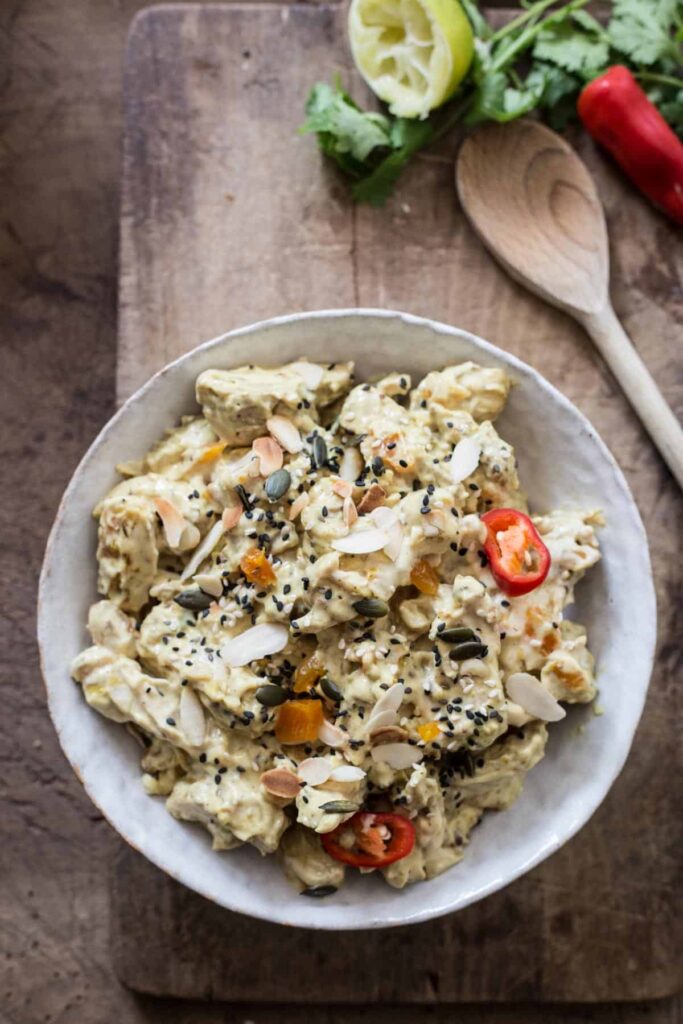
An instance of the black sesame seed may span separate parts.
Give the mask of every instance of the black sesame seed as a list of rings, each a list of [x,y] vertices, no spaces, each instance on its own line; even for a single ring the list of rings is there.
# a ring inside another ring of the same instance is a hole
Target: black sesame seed
[[[251,500],[249,495],[241,484],[239,484],[234,488],[246,513],[251,513],[252,505]]]

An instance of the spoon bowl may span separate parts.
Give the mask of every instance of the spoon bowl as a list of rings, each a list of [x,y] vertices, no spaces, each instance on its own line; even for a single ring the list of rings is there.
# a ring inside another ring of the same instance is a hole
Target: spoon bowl
[[[499,126],[487,126],[464,143],[458,163],[457,185],[461,202],[475,228],[492,252],[513,277],[547,300],[573,314],[599,312],[607,302],[609,270],[608,239],[603,211],[591,176],[568,144],[554,132],[534,122],[522,121],[500,130]]]
[[[464,141],[456,165],[456,188],[465,213],[485,245],[515,280],[577,319],[589,333],[678,482],[683,488],[683,431],[616,316],[609,300],[609,247],[604,213],[592,176],[569,144],[552,130],[534,121],[521,119],[508,124],[484,126]]]

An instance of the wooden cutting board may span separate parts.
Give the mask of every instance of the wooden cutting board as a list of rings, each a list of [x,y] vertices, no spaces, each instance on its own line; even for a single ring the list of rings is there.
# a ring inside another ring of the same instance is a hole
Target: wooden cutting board
[[[592,822],[558,854],[508,889],[456,915],[408,929],[349,934],[314,933],[265,924],[223,911],[174,882],[126,847],[112,874],[112,941],[116,968],[123,983],[139,991],[192,998],[314,1003],[633,1000],[662,996],[677,990],[680,931],[675,907],[682,835],[676,805],[677,751],[674,677],[680,637],[674,606],[680,581],[681,497],[613,380],[577,326],[512,283],[488,257],[464,221],[453,190],[454,139],[415,161],[386,209],[353,208],[336,173],[322,163],[313,140],[296,135],[310,83],[338,72],[363,102],[367,97],[348,64],[342,6],[228,5],[177,5],[148,9],[133,24],[126,59],[125,157],[122,213],[118,393],[122,400],[158,367],[207,338],[268,315],[324,307],[382,306],[420,313],[470,329],[530,362],[563,390],[593,421],[627,472],[648,528],[658,585],[662,641],[647,709],[626,769]],[[642,201],[583,138],[579,149],[595,173],[607,210],[612,246],[615,307],[670,402],[682,408],[680,246],[674,229]]]

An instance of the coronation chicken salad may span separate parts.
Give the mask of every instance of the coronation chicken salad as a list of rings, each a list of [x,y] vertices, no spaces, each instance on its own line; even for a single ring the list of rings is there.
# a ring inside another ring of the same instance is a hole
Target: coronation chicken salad
[[[201,415],[188,416],[140,461],[118,467],[124,479],[96,506],[100,600],[89,610],[91,645],[74,660],[72,673],[95,710],[132,730],[145,748],[141,761],[146,791],[163,797],[172,816],[206,826],[218,851],[251,843],[263,854],[279,853],[286,875],[307,895],[325,896],[341,886],[347,866],[379,871],[395,887],[436,876],[459,860],[471,831],[487,809],[504,810],[520,795],[525,774],[544,756],[548,724],[565,716],[562,703],[591,702],[597,690],[584,627],[562,617],[581,575],[599,559],[595,512],[560,510],[529,518],[512,448],[492,425],[505,404],[511,382],[502,370],[465,363],[429,374],[413,389],[408,374],[393,373],[374,383],[353,384],[353,363],[322,366],[302,361],[274,369],[253,367],[204,371],[195,384]]]

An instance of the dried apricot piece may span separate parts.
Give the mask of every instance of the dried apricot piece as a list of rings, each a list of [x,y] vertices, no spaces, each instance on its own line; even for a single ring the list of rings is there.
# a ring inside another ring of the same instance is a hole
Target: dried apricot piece
[[[322,704],[318,699],[287,701],[278,710],[275,728],[275,735],[281,744],[296,744],[315,741],[317,737],[324,718]]]
[[[419,559],[412,568],[410,578],[411,583],[422,593],[430,596],[434,596],[438,593],[439,583],[439,577],[432,565],[424,559]]]
[[[276,578],[275,572],[264,551],[257,547],[252,547],[245,553],[240,562],[240,567],[248,581],[260,586],[270,586],[275,582]]]
[[[440,735],[441,731],[437,722],[433,721],[418,726],[417,731],[421,739],[426,743],[433,741]]]
[[[196,460],[197,464],[202,465],[216,460],[224,451],[227,445],[227,441],[220,441],[204,449],[204,450]]]

